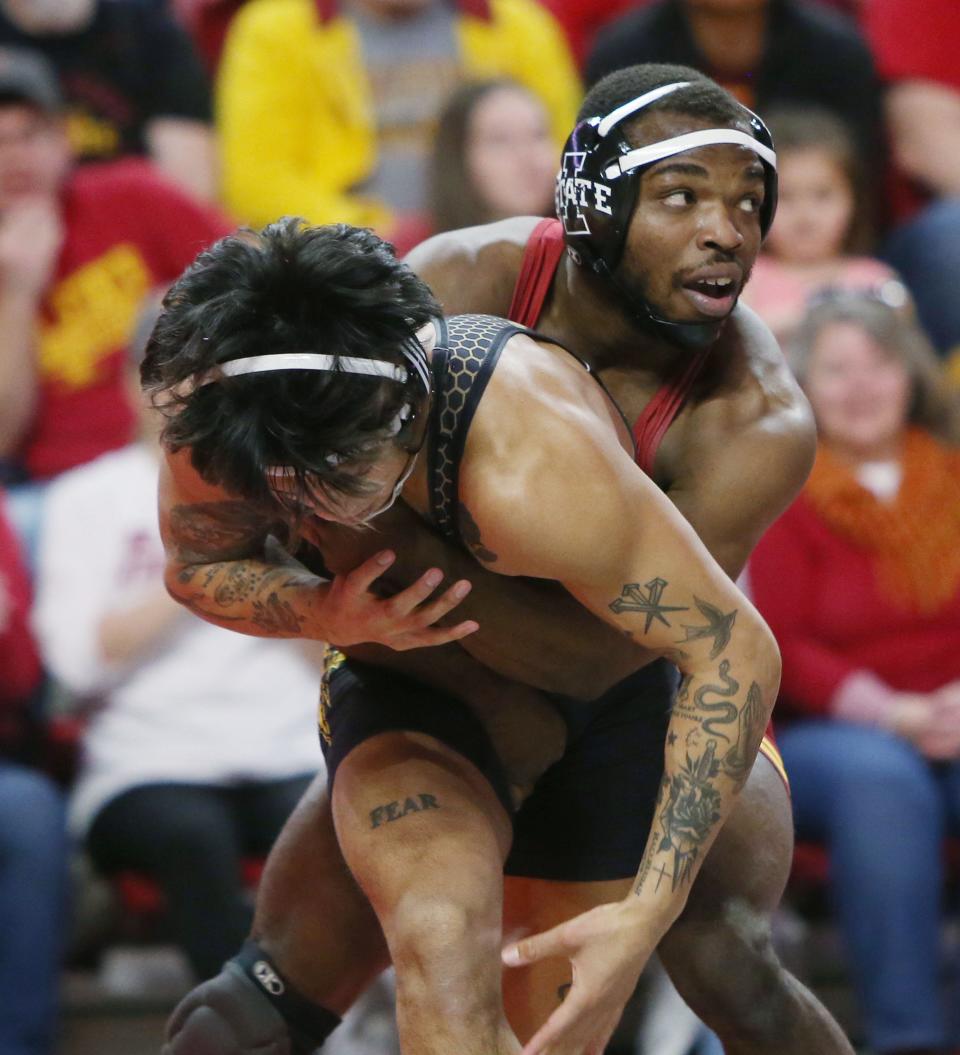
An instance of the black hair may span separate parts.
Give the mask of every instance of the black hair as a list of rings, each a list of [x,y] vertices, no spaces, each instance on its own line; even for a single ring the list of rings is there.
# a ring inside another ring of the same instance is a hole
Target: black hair
[[[691,67],[673,64],[645,63],[616,70],[598,81],[586,95],[578,113],[577,122],[596,116],[604,117],[620,106],[658,87],[680,82],[690,83],[645,107],[635,120],[639,120],[653,112],[668,112],[703,118],[724,126],[744,123],[744,111],[738,101],[725,89],[701,72]],[[623,127],[630,127],[629,119]]]
[[[442,311],[428,287],[373,232],[344,225],[308,227],[300,219],[287,217],[257,232],[244,230],[223,239],[201,254],[167,293],[141,368],[141,383],[167,417],[162,439],[172,449],[189,448],[194,467],[204,479],[259,504],[273,505],[277,499],[268,482],[271,467],[290,468],[288,506],[302,512],[309,494],[356,495],[369,489],[363,477],[385,442],[394,437],[398,412],[409,403],[415,410],[426,397],[415,370],[407,369],[407,382],[334,371],[282,370],[229,377],[217,374],[217,365],[252,356],[301,352],[380,359],[409,367],[405,354],[419,329]]]

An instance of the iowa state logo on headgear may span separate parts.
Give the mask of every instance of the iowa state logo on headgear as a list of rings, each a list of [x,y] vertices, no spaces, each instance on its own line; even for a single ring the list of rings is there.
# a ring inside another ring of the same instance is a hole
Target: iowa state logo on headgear
[[[575,128],[568,142],[562,158],[561,167],[557,177],[555,196],[556,213],[568,236],[588,235],[592,233],[588,217],[584,211],[592,209],[612,216],[610,201],[612,190],[609,184],[589,177],[584,171],[588,155],[596,140],[596,130],[591,122],[583,122]]]

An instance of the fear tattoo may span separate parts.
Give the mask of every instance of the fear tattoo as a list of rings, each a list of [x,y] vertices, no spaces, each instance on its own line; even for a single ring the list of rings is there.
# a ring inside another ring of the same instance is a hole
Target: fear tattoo
[[[369,813],[371,829],[380,828],[383,824],[394,822],[414,813],[440,809],[440,804],[434,795],[427,793],[420,793],[415,796],[408,796],[403,801],[397,800],[377,806]]]
[[[639,612],[645,615],[644,634],[649,632],[654,619],[668,627],[672,626],[665,613],[690,610],[683,606],[668,606],[660,603],[665,589],[668,585],[667,581],[660,578],[653,578],[642,587],[637,583],[625,584],[619,597],[608,605],[615,614],[627,612]]]
[[[255,625],[269,633],[282,633],[298,635],[302,632],[302,621],[290,604],[286,601],[281,600],[276,592],[271,592],[265,601],[254,601],[251,622]]]

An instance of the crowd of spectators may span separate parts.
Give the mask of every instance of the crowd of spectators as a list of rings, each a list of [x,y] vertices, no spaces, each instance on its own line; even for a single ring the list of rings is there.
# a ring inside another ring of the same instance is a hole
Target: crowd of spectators
[[[780,157],[780,209],[744,298],[774,329],[809,395],[819,427],[820,455],[803,495],[759,545],[748,584],[784,649],[784,687],[777,715],[800,835],[828,848],[833,902],[870,1047],[881,1055],[951,1050],[940,986],[944,838],[960,832],[960,460],[950,378],[960,381],[960,28],[954,0],[0,0],[0,912],[0,993],[0,1055],[49,1055],[55,1045],[58,974],[66,943],[68,858],[82,849],[105,876],[133,869],[156,880],[195,975],[213,974],[237,946],[250,917],[239,862],[265,853],[319,759],[312,732],[314,659],[298,648],[236,636],[201,623],[165,596],[152,498],[157,482],[156,426],[130,382],[140,312],[203,248],[239,224],[261,225],[285,214],[373,227],[404,252],[431,233],[523,214],[550,215],[560,145],[573,124],[584,86],[620,66],[649,61],[690,64],[710,74],[771,124]],[[76,759],[69,782],[44,763],[54,700],[73,717]]]

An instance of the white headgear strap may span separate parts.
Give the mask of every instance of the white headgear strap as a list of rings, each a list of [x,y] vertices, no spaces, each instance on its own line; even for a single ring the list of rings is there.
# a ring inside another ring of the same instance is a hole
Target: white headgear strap
[[[597,133],[600,137],[604,137],[618,124],[639,110],[651,104],[666,95],[686,86],[692,82],[677,82],[655,88],[620,106],[597,122]]]
[[[250,374],[285,370],[334,371],[372,376],[379,376],[403,383],[408,379],[408,371],[404,366],[385,361],[354,357],[336,357],[326,354],[305,352],[301,353],[281,353],[240,358],[219,364],[203,375],[199,381],[197,387],[217,381],[223,376],[232,377]]]
[[[710,145],[728,144],[746,147],[776,170],[777,157],[775,152],[749,134],[736,129],[726,128],[713,128],[688,133],[632,150],[619,157],[604,170],[604,176],[611,180],[635,169],[687,151]]]

